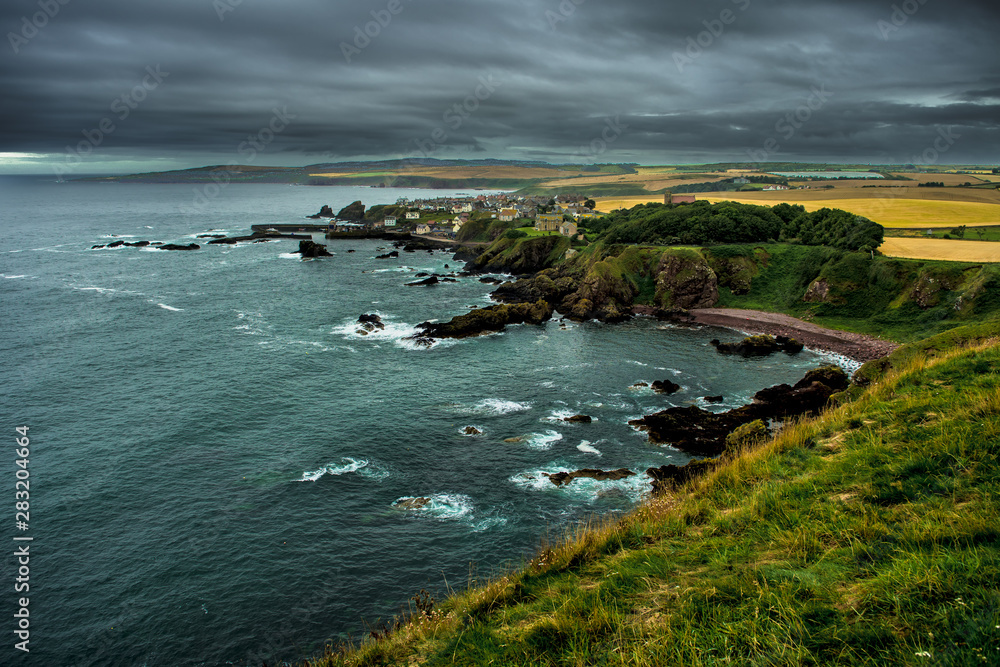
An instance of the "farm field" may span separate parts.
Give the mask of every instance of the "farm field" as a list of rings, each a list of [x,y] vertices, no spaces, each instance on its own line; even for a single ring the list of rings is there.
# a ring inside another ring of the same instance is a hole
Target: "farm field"
[[[826,207],[843,209],[869,218],[886,227],[907,227],[911,228],[1000,225],[1000,199],[995,191],[954,191],[955,199],[943,200],[913,197],[918,194],[915,187],[906,191],[907,197],[880,197],[872,195],[879,190],[866,189],[852,197],[843,197],[844,191],[824,191],[802,190],[750,193],[712,193],[697,197],[711,202],[730,201],[752,204],[773,205],[783,202],[803,205],[810,212]],[[653,195],[649,197],[627,197],[595,198],[599,210],[605,212],[620,208],[629,208],[641,203],[662,202],[662,196]],[[962,196],[972,200],[961,200]]]
[[[886,239],[879,251],[888,256],[903,258],[967,262],[1000,262],[1000,243],[983,241],[973,241],[895,237]]]

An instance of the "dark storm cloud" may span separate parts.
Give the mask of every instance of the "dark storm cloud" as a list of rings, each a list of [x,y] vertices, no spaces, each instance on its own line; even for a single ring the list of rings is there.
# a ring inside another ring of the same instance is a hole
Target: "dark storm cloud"
[[[67,146],[91,148],[84,162],[125,155],[136,159],[164,156],[192,165],[241,159],[240,147],[249,135],[267,137],[256,164],[297,164],[362,156],[481,156],[581,161],[745,160],[768,144],[771,159],[907,161],[930,145],[943,127],[959,137],[947,155],[949,161],[996,161],[1000,83],[994,73],[1000,50],[994,37],[1000,18],[996,3],[933,0],[878,3],[867,0],[716,0],[700,3],[587,0],[350,0],[346,1],[182,0],[171,3],[67,0],[19,0],[0,7],[0,26],[6,36],[0,63],[0,152],[65,154]],[[288,121],[273,125],[277,113]]]

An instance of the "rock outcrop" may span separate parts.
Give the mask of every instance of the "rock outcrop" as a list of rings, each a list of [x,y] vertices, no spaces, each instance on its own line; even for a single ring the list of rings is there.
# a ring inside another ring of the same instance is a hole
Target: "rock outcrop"
[[[693,479],[701,476],[713,470],[718,464],[718,459],[693,459],[683,466],[679,466],[671,464],[647,469],[646,474],[652,481],[652,490],[654,494],[663,493],[674,489]]]
[[[426,322],[418,325],[419,332],[410,338],[419,343],[426,343],[435,338],[464,338],[502,331],[509,324],[527,324],[542,325],[551,318],[553,311],[552,307],[542,299],[532,304],[502,304],[474,310],[464,315],[457,316],[445,323],[432,323]]]
[[[158,246],[160,250],[177,250],[181,251],[190,250],[196,250],[200,249],[200,246],[194,243],[186,245],[172,244],[166,244]]]
[[[681,389],[681,386],[668,380],[664,380],[660,381],[654,381],[651,386],[652,390],[657,393],[668,395],[675,393]]]
[[[404,284],[407,286],[430,286],[439,284],[442,281],[435,275],[434,275],[422,280],[406,283]]]
[[[609,471],[594,469],[583,469],[571,472],[545,473],[541,473],[545,476],[556,486],[564,486],[570,484],[574,479],[581,478],[588,478],[600,481],[614,481],[623,479],[634,476],[637,473],[625,468]]]
[[[359,200],[343,208],[335,217],[341,220],[356,222],[364,221],[365,209],[365,205]]]
[[[428,506],[431,502],[431,498],[425,497],[417,497],[411,498],[401,499],[392,504],[394,508],[404,510],[419,510]]]
[[[593,419],[587,415],[575,415],[573,416],[564,418],[563,421],[570,423],[592,423]]]
[[[318,244],[310,240],[303,240],[299,242],[299,247],[296,252],[304,258],[328,257],[332,256],[325,245]]]
[[[648,433],[650,442],[658,444],[668,444],[691,454],[714,457],[727,450],[726,437],[742,425],[758,420],[780,420],[797,415],[818,413],[827,403],[832,395],[848,388],[850,381],[846,373],[838,367],[831,366],[812,370],[793,386],[783,384],[764,389],[756,393],[752,403],[723,413],[712,413],[695,406],[675,407],[628,422],[632,425]]]
[[[367,335],[378,330],[384,330],[385,326],[378,314],[363,314],[358,319],[359,328],[356,332],[362,335]]]
[[[392,251],[390,252],[376,256],[375,259],[394,259],[399,257],[399,251]]]

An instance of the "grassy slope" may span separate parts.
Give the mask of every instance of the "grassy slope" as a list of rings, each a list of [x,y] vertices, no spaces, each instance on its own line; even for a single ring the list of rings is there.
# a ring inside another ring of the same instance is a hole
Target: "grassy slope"
[[[750,254],[757,247],[767,254],[766,262],[755,261],[749,293],[736,296],[729,288],[721,287],[718,307],[743,308],[780,312],[811,320],[817,324],[904,341],[911,341],[974,321],[989,319],[1000,313],[997,289],[1000,285],[1000,267],[965,263],[871,257],[863,253],[847,253],[824,247],[772,244],[760,246],[723,246],[705,249],[708,254],[723,258]],[[830,297],[826,303],[808,303],[802,299],[810,285],[819,277],[831,285]],[[924,305],[920,307],[915,300],[918,285],[923,292]]]
[[[431,612],[418,613],[396,633],[345,655],[332,655],[311,665],[453,664],[540,665],[975,665],[1000,663],[1000,528],[996,520],[1000,487],[1000,352],[997,326],[978,325],[898,350],[891,373],[854,401],[786,429],[773,441],[732,458],[714,472],[667,497],[651,500],[621,522],[590,526],[558,544],[546,546],[524,568],[453,597]]]

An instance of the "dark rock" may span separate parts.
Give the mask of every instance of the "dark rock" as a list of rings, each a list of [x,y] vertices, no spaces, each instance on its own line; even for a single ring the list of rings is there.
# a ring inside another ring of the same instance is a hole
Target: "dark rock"
[[[708,473],[718,465],[718,459],[695,459],[682,466],[670,464],[655,468],[651,467],[645,472],[652,480],[652,490],[654,494],[666,492],[674,489],[693,479]]]
[[[720,395],[718,396],[707,396],[703,398],[706,402],[715,404],[724,402],[724,396]]]
[[[347,250],[347,254],[354,253],[357,251],[355,249],[351,249]]]
[[[375,259],[393,259],[399,257],[399,251],[391,251],[391,252],[381,255],[375,257]]]
[[[573,423],[592,423],[592,417],[585,415],[575,415],[573,416],[564,418],[563,421]]]
[[[125,242],[122,240],[118,240],[108,244],[106,247],[109,248],[114,248],[121,247],[125,245]]]
[[[423,280],[407,283],[404,284],[407,286],[428,286],[437,285],[440,281],[438,277],[434,276],[431,276]]]
[[[457,279],[449,277],[443,277],[445,278],[441,278],[441,282],[455,283],[459,282]]]
[[[97,245],[93,245],[91,249],[103,249],[107,247],[103,244],[99,244]]]
[[[804,346],[796,340],[783,336],[757,335],[747,337],[736,343],[722,343],[715,338],[710,342],[719,353],[743,356],[745,358],[765,356],[781,351],[791,354],[801,352]]]
[[[318,244],[310,240],[302,240],[299,244],[298,254],[305,258],[329,257],[333,255],[328,252],[325,245]]]
[[[654,392],[668,395],[673,394],[680,390],[681,386],[668,380],[663,380],[661,381],[654,381],[651,386]]]
[[[645,382],[638,382],[634,384],[629,387],[635,389],[643,388],[647,388],[651,385]]]
[[[493,285],[499,285],[504,284],[502,280],[492,277],[483,277],[485,278],[480,278],[479,282],[486,284]]]
[[[393,503],[393,507],[402,510],[418,510],[424,508],[431,503],[431,499],[426,497],[418,497],[414,498],[402,499]]]
[[[415,277],[420,278],[429,277],[427,276],[431,275],[425,272],[422,272],[415,274]]]
[[[145,247],[150,245],[150,241],[137,241],[139,242],[130,243],[126,242],[125,245],[129,247]]]
[[[159,246],[160,249],[165,250],[196,250],[201,249],[199,245],[193,243],[186,245],[180,245],[170,243],[172,244],[166,244]]]
[[[425,323],[418,325],[419,333],[410,338],[419,342],[419,338],[463,338],[502,331],[509,324],[531,324],[540,325],[545,323],[552,317],[553,307],[542,299],[533,304],[500,304],[483,308],[455,317],[447,323]]]
[[[365,205],[359,200],[343,208],[335,217],[342,220],[358,222],[363,221],[365,212]]]
[[[377,330],[384,330],[385,326],[378,314],[364,314],[359,317],[357,322],[359,325],[359,333],[367,334]]]
[[[562,486],[567,485],[577,478],[587,478],[594,479],[598,481],[613,481],[627,478],[637,474],[623,467],[622,469],[607,471],[596,469],[583,469],[571,472],[547,473],[543,473],[551,482],[557,486]]]
[[[683,451],[700,455],[717,456],[726,450],[726,437],[742,425],[758,420],[766,422],[803,414],[816,414],[827,404],[831,396],[849,387],[849,379],[842,369],[834,366],[814,369],[793,386],[782,384],[759,391],[750,404],[722,413],[712,413],[695,406],[675,407],[628,422],[634,426],[648,432],[650,443],[669,444]]]
[[[472,426],[468,426],[463,430],[463,434],[473,436],[482,435],[482,431]]]
[[[197,238],[202,239],[207,238],[216,239],[225,238],[225,235],[219,234],[202,234],[197,236]]]

